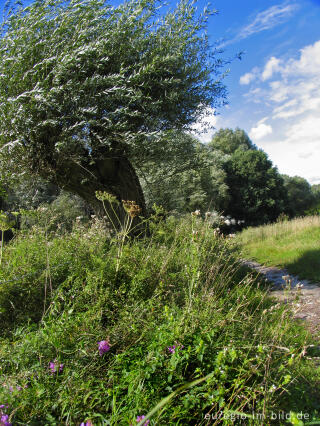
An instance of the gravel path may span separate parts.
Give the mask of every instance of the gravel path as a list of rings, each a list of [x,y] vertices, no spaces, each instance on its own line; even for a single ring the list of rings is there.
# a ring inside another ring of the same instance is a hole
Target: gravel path
[[[320,283],[312,283],[307,280],[301,280],[296,276],[290,275],[286,269],[281,269],[274,267],[265,266],[253,261],[243,260],[243,264],[263,275],[266,279],[272,283],[271,292],[280,302],[292,304],[294,318],[303,320],[313,334],[320,336]]]

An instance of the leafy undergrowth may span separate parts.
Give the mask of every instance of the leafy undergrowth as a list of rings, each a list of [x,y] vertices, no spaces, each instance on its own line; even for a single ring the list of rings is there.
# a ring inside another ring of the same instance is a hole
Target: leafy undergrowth
[[[238,239],[243,248],[243,253],[245,257],[254,259],[261,263],[286,268],[293,274],[297,275],[302,279],[308,279],[316,282],[320,282],[320,216],[306,217],[259,227],[246,229],[239,235]]]
[[[146,416],[140,423],[146,422],[150,413],[150,425],[257,424],[286,423],[280,419],[279,409],[294,423],[300,410],[311,419],[319,416],[319,372],[305,349],[311,342],[311,338],[304,329],[292,323],[287,307],[274,304],[258,281],[240,269],[234,247],[197,217],[177,221],[171,217],[165,223],[151,224],[151,236],[142,240],[127,242],[120,251],[119,239],[112,237],[98,220],[91,227],[77,223],[71,233],[47,232],[39,226],[17,237],[5,250],[1,274],[0,298],[2,333],[0,341],[0,403],[2,412],[15,425],[78,425],[89,420],[95,425],[137,425],[142,415]]]

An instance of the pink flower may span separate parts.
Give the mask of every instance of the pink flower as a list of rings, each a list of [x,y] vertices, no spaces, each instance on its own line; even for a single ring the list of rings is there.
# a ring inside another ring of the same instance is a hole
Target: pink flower
[[[138,423],[145,419],[145,415],[141,415],[143,416],[138,416],[136,420],[137,424]],[[147,420],[144,422],[144,425],[148,425],[150,422],[151,421]]]
[[[102,355],[110,350],[110,346],[108,342],[105,340],[103,340],[98,342],[98,348],[100,356],[102,356]]]
[[[56,359],[54,362],[50,362],[49,365],[50,372],[51,374],[58,373],[62,373],[64,366],[64,364],[63,363],[59,364],[56,363]]]

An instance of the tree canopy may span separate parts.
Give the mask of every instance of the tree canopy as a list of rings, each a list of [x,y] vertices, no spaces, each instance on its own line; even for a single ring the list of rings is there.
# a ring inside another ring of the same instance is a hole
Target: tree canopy
[[[2,36],[0,40],[0,141],[2,165],[12,172],[28,171],[39,175],[94,202],[94,190],[106,189],[120,199],[133,199],[143,204],[143,195],[131,162],[147,161],[156,152],[166,152],[163,133],[172,129],[187,129],[210,107],[216,107],[225,101],[225,88],[222,82],[221,68],[225,63],[209,42],[205,32],[210,11],[199,14],[192,2],[182,0],[174,10],[163,14],[161,10],[162,3],[154,0],[132,0],[115,7],[101,0],[83,0],[65,1],[37,0],[25,8],[20,7],[8,16],[2,27]]]
[[[247,225],[256,225],[274,221],[284,211],[286,204],[286,193],[282,179],[277,169],[273,166],[266,153],[261,150],[253,149],[243,150],[239,148],[231,155],[224,165],[224,169],[226,173],[226,183],[229,188],[230,202],[226,210],[226,213],[238,219],[245,220]]]
[[[222,128],[217,132],[215,133],[208,145],[212,150],[217,150],[225,154],[232,154],[238,149],[244,150],[253,149],[257,149],[248,136],[244,130],[237,128],[235,130],[228,128]]]
[[[316,203],[316,198],[311,186],[306,179],[296,176],[291,177],[287,175],[281,175],[284,181],[284,185],[287,193],[287,200],[286,211],[291,217],[298,216],[302,215]]]

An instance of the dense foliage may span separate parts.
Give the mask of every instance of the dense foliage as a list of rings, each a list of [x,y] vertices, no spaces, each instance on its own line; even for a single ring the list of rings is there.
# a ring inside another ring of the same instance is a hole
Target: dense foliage
[[[243,151],[240,149],[234,152],[231,157],[225,164],[226,177],[226,182],[229,188],[231,196],[231,202],[226,211],[233,217],[245,220],[248,225],[261,224],[273,221],[285,210],[286,202],[286,193],[283,186],[283,181],[276,168],[272,167],[272,163],[264,152],[259,150],[251,150]]]
[[[225,416],[232,423],[236,412],[245,414],[248,424],[261,424],[261,418],[250,418],[253,412],[265,417],[281,409],[290,412],[292,421],[301,409],[315,419],[319,410],[317,376],[301,353],[310,340],[305,332],[290,321],[290,313],[285,306],[275,305],[257,281],[240,269],[233,244],[220,236],[196,215],[177,221],[171,218],[165,223],[154,217],[158,224],[150,223],[152,233],[150,237],[121,246],[119,269],[119,238],[111,238],[103,223],[97,220],[90,226],[77,221],[71,233],[63,233],[59,227],[47,228],[52,222],[50,212],[39,210],[33,229],[19,234],[5,250],[1,275],[0,299],[1,321],[0,360],[1,364],[0,397],[1,409],[13,424],[60,424],[77,425],[90,419],[93,425],[122,425],[135,424],[167,396],[162,409],[156,409],[149,424],[209,424],[208,416]]]
[[[283,175],[285,189],[287,194],[287,201],[286,212],[292,217],[298,216],[302,216],[307,210],[311,209],[317,205],[317,197],[316,192],[313,192],[311,186],[306,179],[298,176],[291,177],[286,175]]]
[[[133,0],[114,7],[100,0],[57,1],[42,0],[34,2],[24,9],[19,7],[4,21],[0,43],[0,147],[2,171],[10,173],[33,172],[81,196],[101,211],[101,207],[94,195],[96,190],[107,190],[121,200],[134,200],[140,205],[144,214],[144,197],[131,162],[140,163],[154,157],[155,151],[162,155],[169,155],[164,135],[173,129],[187,129],[210,107],[215,107],[224,102],[225,92],[220,71],[224,63],[215,49],[209,45],[205,30],[211,12],[207,10],[200,14],[189,1],[181,1],[174,11],[165,12],[157,1]]]
[[[222,152],[223,154],[227,154],[232,155],[236,150],[240,149],[244,151],[249,149],[253,150],[257,148],[252,142],[246,133],[241,129],[237,128],[233,130],[229,128],[221,129],[216,132],[211,140],[208,145],[212,150]]]

